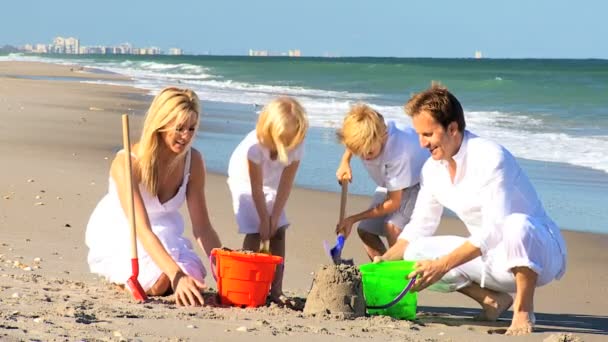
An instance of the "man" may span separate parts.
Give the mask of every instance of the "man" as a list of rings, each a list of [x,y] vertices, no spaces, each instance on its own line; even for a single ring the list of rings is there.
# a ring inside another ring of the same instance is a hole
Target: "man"
[[[558,227],[546,214],[531,183],[512,155],[503,147],[466,131],[463,110],[457,99],[444,87],[434,84],[431,88],[412,97],[405,106],[406,113],[411,116],[422,147],[429,149],[431,156],[422,169],[420,190],[411,221],[404,228],[396,244],[375,261],[404,259],[419,260],[415,270],[408,277],[419,277],[413,290],[421,290],[430,286],[433,290],[445,292],[458,291],[477,301],[482,307],[481,320],[495,320],[513,304],[513,318],[507,335],[530,334],[534,326],[533,300],[535,289],[563,276],[566,264],[566,247]],[[444,207],[449,208],[464,222],[470,234],[468,238],[453,236],[434,236]],[[515,302],[509,294],[515,292]]]

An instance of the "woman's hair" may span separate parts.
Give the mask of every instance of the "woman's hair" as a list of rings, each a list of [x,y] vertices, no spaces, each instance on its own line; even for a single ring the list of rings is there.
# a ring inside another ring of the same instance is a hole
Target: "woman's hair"
[[[336,134],[339,141],[343,144],[353,153],[360,156],[370,152],[374,144],[382,141],[387,133],[387,127],[382,116],[372,108],[365,104],[354,104],[345,117],[343,123],[342,128],[338,130]]]
[[[200,106],[198,97],[195,92],[189,89],[182,89],[174,87],[168,87],[161,90],[159,94],[154,98],[147,112],[139,144],[138,155],[138,170],[141,182],[148,191],[153,195],[158,195],[159,179],[159,154],[164,143],[162,140],[161,132],[185,125],[193,115],[196,119],[196,124],[195,133],[198,128],[200,117]],[[171,169],[176,166],[181,157],[190,149],[186,147],[181,154],[169,165],[165,166]],[[170,123],[172,127],[165,127]]]
[[[405,105],[404,109],[407,115],[414,117],[424,112],[428,112],[433,118],[437,122],[446,130],[451,122],[456,122],[458,126],[458,130],[462,132],[466,129],[466,124],[463,110],[461,105],[457,98],[444,86],[437,82],[433,82],[430,88],[412,96]]]
[[[257,138],[262,145],[272,150],[277,150],[278,158],[283,164],[287,164],[288,160],[287,152],[297,146],[304,140],[308,127],[308,123],[304,109],[298,101],[290,97],[283,96],[275,99],[266,105],[261,112],[257,122],[256,129]]]

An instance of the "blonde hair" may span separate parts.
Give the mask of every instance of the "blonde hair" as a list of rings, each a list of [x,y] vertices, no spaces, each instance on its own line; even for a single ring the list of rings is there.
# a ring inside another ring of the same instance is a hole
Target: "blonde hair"
[[[277,151],[278,157],[282,164],[287,164],[288,160],[287,152],[297,146],[304,140],[308,127],[308,122],[305,111],[299,102],[293,98],[284,96],[275,99],[266,105],[261,112],[257,122],[256,129],[257,137],[261,144],[269,149]],[[291,136],[284,135],[291,133]]]
[[[387,133],[387,127],[381,114],[366,104],[357,104],[352,106],[350,110],[345,117],[343,123],[342,128],[338,130],[336,134],[339,141],[343,144],[353,153],[357,155],[364,155],[371,151],[375,143],[382,141]]]
[[[163,144],[161,134],[162,131],[173,129],[173,127],[167,129],[166,125],[174,121],[176,127],[183,126],[194,114],[196,118],[196,124],[195,133],[198,128],[200,117],[200,106],[198,97],[195,92],[189,89],[182,89],[174,87],[168,87],[161,90],[159,94],[154,98],[150,106],[146,115],[137,153],[138,161],[138,171],[141,182],[148,191],[153,195],[158,195],[159,181],[159,153]],[[171,168],[175,167],[180,159],[184,157],[185,153],[190,149],[188,145],[167,167]]]

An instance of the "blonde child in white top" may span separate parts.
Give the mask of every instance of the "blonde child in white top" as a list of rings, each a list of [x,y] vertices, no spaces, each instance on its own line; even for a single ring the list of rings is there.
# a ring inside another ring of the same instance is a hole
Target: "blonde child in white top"
[[[345,118],[342,127],[338,133],[339,140],[344,144],[346,149],[336,175],[339,182],[352,180],[350,161],[353,153],[360,158],[369,175],[378,187],[369,209],[350,216],[338,223],[336,231],[348,237],[354,224],[359,221],[358,234],[364,244],[368,256],[372,259],[386,251],[386,247],[380,237],[386,237],[389,247],[393,245],[404,226],[409,222],[418,193],[421,168],[430,154],[419,146],[417,134],[413,129],[397,127],[393,121],[386,122],[381,114],[365,104],[354,105]]]
[[[233,200],[233,206],[240,233],[246,234],[243,243],[243,249],[255,251],[260,250],[260,243],[269,240],[270,253],[285,257],[285,230],[289,225],[284,210],[288,198],[303,154],[303,143],[308,127],[308,123],[304,109],[295,99],[288,97],[279,97],[266,105],[261,112],[255,130],[249,133],[235,149],[230,159],[228,171],[228,182]],[[290,304],[289,299],[284,296],[282,288],[283,267],[277,267],[270,295],[271,300],[280,304]]]

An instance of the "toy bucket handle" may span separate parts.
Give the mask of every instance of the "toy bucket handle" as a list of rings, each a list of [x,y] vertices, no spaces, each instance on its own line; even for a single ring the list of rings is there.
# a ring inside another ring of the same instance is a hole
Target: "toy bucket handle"
[[[217,282],[217,276],[215,264],[216,259],[214,254],[210,254],[212,255],[209,255],[209,262],[212,275],[215,281]]]
[[[367,306],[368,309],[386,309],[391,307],[400,301],[407,293],[412,287],[416,281],[416,277],[413,277],[397,297],[392,300],[388,303],[383,305],[373,306]]]

